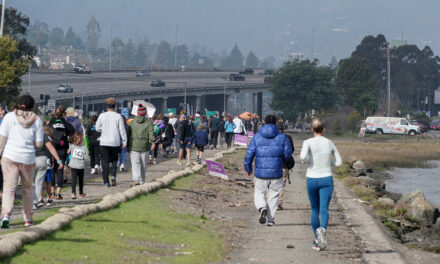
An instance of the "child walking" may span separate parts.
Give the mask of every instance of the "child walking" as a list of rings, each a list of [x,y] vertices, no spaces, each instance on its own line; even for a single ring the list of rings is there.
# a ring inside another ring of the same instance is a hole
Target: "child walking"
[[[76,184],[78,180],[79,186],[79,197],[82,198],[86,195],[83,191],[84,172],[85,164],[86,159],[87,161],[88,155],[87,149],[84,145],[83,134],[81,133],[75,133],[74,136],[73,141],[69,148],[69,152],[71,155],[71,159],[69,165],[71,169],[72,175],[72,199],[77,199],[76,192]]]
[[[208,134],[205,129],[205,125],[202,123],[201,122],[198,126],[198,129],[195,134],[195,138],[194,143],[196,147],[197,151],[197,160],[198,164],[201,164],[204,148],[208,143]]]

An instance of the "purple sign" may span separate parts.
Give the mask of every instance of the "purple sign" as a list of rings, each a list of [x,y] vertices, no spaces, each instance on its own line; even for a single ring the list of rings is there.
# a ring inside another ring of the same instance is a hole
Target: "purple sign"
[[[238,145],[247,146],[247,137],[245,136],[240,135],[236,134],[235,135],[234,140],[234,144]]]
[[[252,131],[247,131],[247,133],[246,133],[248,137],[253,137],[254,136],[254,132]]]
[[[226,172],[222,164],[218,162],[209,160],[205,160],[210,175],[222,178],[223,179],[228,179],[228,177],[226,174]]]

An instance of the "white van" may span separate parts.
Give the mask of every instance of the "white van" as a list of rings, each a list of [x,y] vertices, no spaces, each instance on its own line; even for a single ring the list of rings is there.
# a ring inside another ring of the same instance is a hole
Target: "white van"
[[[413,135],[420,134],[420,127],[412,124],[408,122],[405,118],[391,117],[368,117],[366,120],[366,133],[375,133],[379,135],[384,134],[408,134]]]

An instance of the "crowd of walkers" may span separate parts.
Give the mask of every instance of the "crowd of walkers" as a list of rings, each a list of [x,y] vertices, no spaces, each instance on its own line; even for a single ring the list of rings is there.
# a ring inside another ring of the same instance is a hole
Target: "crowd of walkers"
[[[114,98],[105,99],[106,112],[90,117],[90,122],[84,127],[72,107],[58,106],[47,121],[33,112],[35,101],[30,95],[22,95],[12,111],[7,114],[7,107],[0,105],[0,140],[1,170],[2,197],[1,228],[8,228],[14,202],[17,186],[21,183],[23,215],[25,226],[31,226],[33,211],[45,205],[50,205],[56,200],[63,200],[62,189],[69,179],[71,180],[71,199],[84,198],[86,194],[84,188],[84,175],[87,160],[90,160],[91,175],[101,173],[104,186],[111,187],[117,185],[117,171],[124,171],[127,152],[130,157],[133,181],[135,185],[146,183],[145,177],[147,164],[156,164],[158,155],[162,154],[165,159],[176,153],[178,165],[182,165],[182,160],[186,160],[186,166],[190,165],[191,149],[196,149],[197,163],[202,163],[204,149],[209,148],[214,149],[225,144],[231,148],[233,134],[245,135],[247,129],[257,131],[260,124],[257,120],[243,121],[238,117],[221,117],[218,113],[210,117],[200,115],[188,116],[183,111],[178,117],[174,113],[154,115],[149,119],[145,105],[137,105],[137,114],[132,117],[115,112],[117,103]]]

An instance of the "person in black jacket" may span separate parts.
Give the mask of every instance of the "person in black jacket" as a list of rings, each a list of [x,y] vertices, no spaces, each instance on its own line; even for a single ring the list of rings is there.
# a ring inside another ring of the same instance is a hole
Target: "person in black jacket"
[[[91,116],[91,122],[87,127],[86,131],[86,135],[88,139],[89,152],[91,169],[91,174],[97,174],[100,166],[100,147],[99,138],[102,134],[100,132],[96,131],[96,122],[98,118],[96,115],[92,115],[94,116]]]
[[[171,149],[171,146],[174,140],[175,135],[173,126],[170,124],[169,123],[169,117],[164,117],[163,120],[163,122],[165,126],[160,137],[160,142],[161,140],[162,147],[165,152],[164,157],[167,158]]]
[[[217,149],[218,135],[220,123],[218,118],[218,114],[216,113],[212,119],[211,119],[209,124],[210,132],[210,141],[211,149]]]
[[[180,123],[180,145],[179,160],[177,161],[178,165],[182,165],[182,160],[184,151],[186,152],[187,160],[187,164],[185,165],[189,166],[190,164],[190,150],[193,139],[193,135],[195,134],[195,129],[190,124],[188,120],[186,120],[186,115],[182,114],[179,119]]]
[[[284,209],[283,206],[284,195],[286,184],[288,177],[289,171],[285,163],[283,166],[283,180],[284,184],[281,190],[279,195],[278,206],[278,210],[282,210]],[[278,130],[285,135],[286,135],[291,145],[293,152],[291,153],[293,153],[295,149],[294,146],[293,139],[289,134],[285,133],[284,132],[284,127],[283,123],[278,123],[277,126]]]

